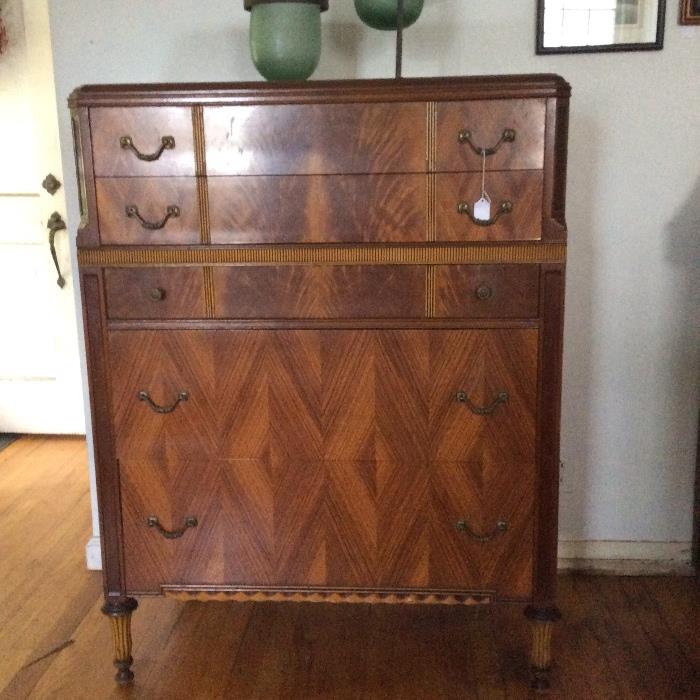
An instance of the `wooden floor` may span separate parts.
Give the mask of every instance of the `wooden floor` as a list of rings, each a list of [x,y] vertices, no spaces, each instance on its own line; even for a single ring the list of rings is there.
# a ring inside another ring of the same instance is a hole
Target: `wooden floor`
[[[425,699],[528,698],[526,655],[530,635],[520,607],[491,609],[401,606],[186,603],[161,599],[143,599],[133,621],[136,686],[124,691],[113,685],[109,625],[101,614],[100,574],[85,571],[83,549],[91,531],[85,443],[77,438],[32,438],[18,440],[0,453],[0,698],[107,699],[111,698],[184,699],[233,698]],[[560,579],[560,603],[564,616],[555,635],[556,662],[552,699],[622,698],[645,699],[700,698],[700,591],[691,578],[626,578],[567,575]]]

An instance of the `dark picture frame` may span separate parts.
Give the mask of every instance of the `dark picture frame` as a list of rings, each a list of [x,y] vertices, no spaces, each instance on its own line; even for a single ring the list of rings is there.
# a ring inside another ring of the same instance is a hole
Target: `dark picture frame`
[[[682,25],[700,25],[700,0],[680,0],[680,18],[679,23]]]
[[[546,0],[537,0],[536,55],[588,53],[631,51],[663,50],[664,42],[666,7],[666,0],[658,0],[656,35],[654,41],[637,43],[629,42],[624,42],[600,45],[560,46],[545,46],[544,28],[545,8]],[[691,5],[700,4],[700,0],[681,0],[681,2]],[[700,23],[700,19],[696,20]]]

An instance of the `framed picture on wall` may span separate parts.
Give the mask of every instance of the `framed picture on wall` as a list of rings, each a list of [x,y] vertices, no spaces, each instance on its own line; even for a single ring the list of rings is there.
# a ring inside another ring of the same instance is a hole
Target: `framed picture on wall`
[[[700,25],[700,0],[681,0],[680,15],[680,23],[686,25]]]
[[[663,48],[665,17],[665,0],[538,0],[536,50],[538,54],[647,50],[658,50]],[[681,0],[699,6],[700,0]]]

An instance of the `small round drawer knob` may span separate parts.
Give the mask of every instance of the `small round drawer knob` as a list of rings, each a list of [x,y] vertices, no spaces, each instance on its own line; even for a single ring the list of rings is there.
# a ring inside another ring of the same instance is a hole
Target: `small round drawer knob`
[[[475,294],[478,300],[486,300],[492,297],[493,291],[491,287],[487,285],[480,285],[476,290]]]
[[[161,301],[165,299],[166,293],[164,289],[157,287],[151,289],[149,293],[150,298],[155,301]]]

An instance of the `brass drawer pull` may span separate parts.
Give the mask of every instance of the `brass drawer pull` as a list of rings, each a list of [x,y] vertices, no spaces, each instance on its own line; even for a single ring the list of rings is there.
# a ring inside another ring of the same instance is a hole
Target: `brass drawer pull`
[[[475,291],[475,296],[480,300],[485,300],[490,299],[493,295],[493,291],[491,287],[487,285],[480,285]]]
[[[511,213],[513,210],[513,204],[509,201],[503,201],[499,206],[494,216],[489,219],[479,219],[474,216],[470,205],[466,202],[460,202],[457,206],[457,210],[459,214],[467,214],[471,220],[476,226],[487,227],[495,224],[502,215]]]
[[[456,524],[456,529],[459,531],[464,533],[471,538],[483,543],[491,540],[497,536],[507,531],[508,526],[507,522],[502,520],[497,522],[496,526],[492,532],[487,534],[480,534],[473,531],[466,522],[465,520],[459,520]]]
[[[150,290],[149,293],[150,298],[154,301],[163,301],[166,297],[166,291],[159,287],[155,287]]]
[[[172,205],[167,207],[166,214],[160,222],[150,222],[143,219],[136,205],[127,205],[125,211],[128,218],[137,218],[144,229],[153,230],[159,230],[164,228],[170,218],[178,218],[180,215],[180,210],[178,206]]]
[[[161,535],[167,539],[176,539],[182,537],[187,529],[197,527],[198,523],[198,519],[193,516],[187,516],[182,528],[175,530],[167,530],[163,528],[156,516],[149,516],[146,521],[149,528],[156,528]]]
[[[175,149],[175,139],[171,136],[163,136],[161,139],[161,145],[156,151],[150,154],[146,154],[139,151],[135,146],[131,137],[127,135],[120,137],[119,142],[122,149],[131,150],[139,160],[151,162],[158,160],[166,149]]]
[[[157,413],[166,414],[172,413],[177,407],[181,401],[187,401],[189,397],[188,392],[184,391],[179,392],[176,400],[171,406],[160,406],[153,401],[147,391],[142,390],[138,392],[138,400],[147,402],[152,409]]]
[[[487,156],[494,155],[504,143],[511,143],[515,141],[516,135],[516,130],[507,127],[503,132],[500,139],[494,146],[486,148],[482,147],[477,147],[472,140],[472,134],[470,130],[466,129],[459,132],[458,137],[459,143],[469,145],[476,155],[481,156]]]
[[[456,400],[461,403],[465,403],[471,412],[477,415],[489,415],[493,413],[499,405],[507,402],[509,398],[508,392],[504,391],[499,392],[497,396],[492,403],[486,406],[482,407],[475,405],[470,399],[466,392],[462,391],[458,391],[456,395]]]

